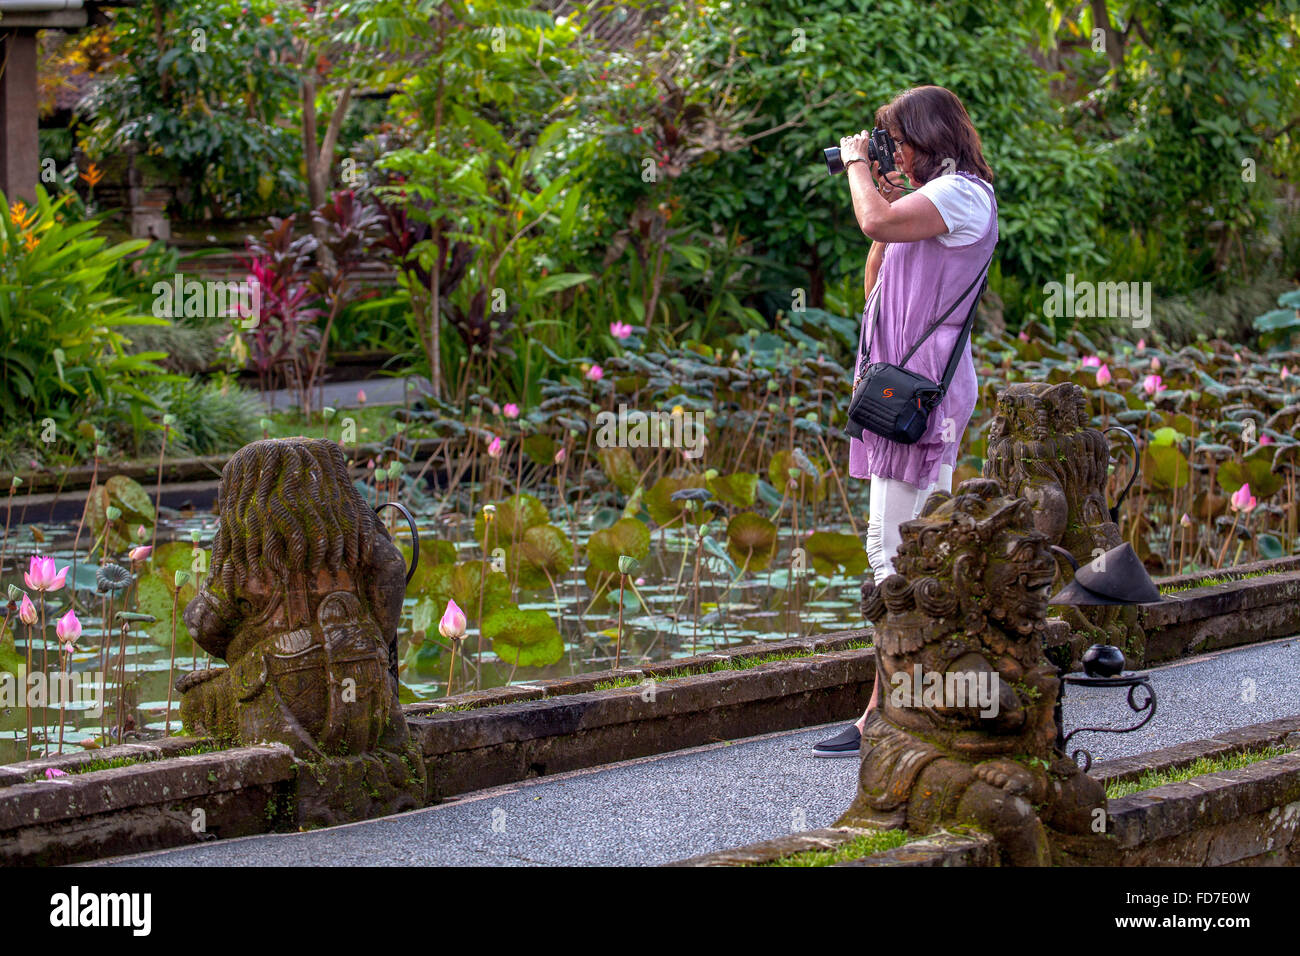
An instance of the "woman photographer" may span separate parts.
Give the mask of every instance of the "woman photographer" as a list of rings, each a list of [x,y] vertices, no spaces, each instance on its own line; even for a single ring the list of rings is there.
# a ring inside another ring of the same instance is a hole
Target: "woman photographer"
[[[877,112],[876,124],[893,138],[895,171],[882,174],[879,163],[868,161],[868,131],[841,140],[841,159],[845,163],[857,224],[872,241],[866,263],[863,343],[867,344],[871,362],[899,363],[925,330],[952,306],[951,314],[906,363],[906,368],[939,383],[957,341],[998,238],[997,209],[991,184],[993,176],[982,154],[980,139],[960,98],[944,87],[922,86],[905,91]],[[850,442],[849,475],[871,481],[867,551],[876,583],[894,573],[892,562],[901,539],[899,525],[918,516],[929,494],[937,488],[950,492],[961,439],[977,400],[977,382],[968,339],[948,392],[930,415],[927,432],[913,445],[897,443],[868,432]],[[853,726],[813,747],[815,756],[859,757],[861,734],[881,691],[878,683],[865,713]],[[905,174],[912,188],[905,188],[897,170]]]

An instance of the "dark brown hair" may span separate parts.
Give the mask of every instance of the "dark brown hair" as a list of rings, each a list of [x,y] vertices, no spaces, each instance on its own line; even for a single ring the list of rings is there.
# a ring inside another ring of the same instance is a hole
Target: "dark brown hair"
[[[913,165],[918,178],[924,183],[948,172],[963,171],[974,174],[991,183],[994,175],[983,157],[980,138],[965,107],[957,96],[945,87],[929,85],[912,88],[898,95],[888,104],[877,111],[876,126],[892,131],[897,130],[901,135],[901,140],[911,146],[914,152]]]

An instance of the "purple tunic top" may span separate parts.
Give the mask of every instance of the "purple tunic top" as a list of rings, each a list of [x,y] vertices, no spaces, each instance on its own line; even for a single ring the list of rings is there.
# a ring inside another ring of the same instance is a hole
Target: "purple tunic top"
[[[863,312],[863,323],[868,322],[878,296],[881,310],[871,334],[870,361],[897,363],[924,331],[981,273],[998,239],[996,199],[990,186],[975,176],[958,171],[987,192],[993,207],[989,225],[981,239],[963,246],[944,246],[935,238],[887,245],[879,278]],[[944,401],[931,413],[928,430],[915,445],[900,444],[864,430],[862,440],[850,439],[849,476],[866,480],[872,476],[901,480],[924,489],[936,482],[941,464],[955,466],[962,437],[976,404],[978,389],[969,338]],[[907,363],[907,368],[938,383],[980,285],[976,285]],[[863,356],[859,348],[855,375]]]

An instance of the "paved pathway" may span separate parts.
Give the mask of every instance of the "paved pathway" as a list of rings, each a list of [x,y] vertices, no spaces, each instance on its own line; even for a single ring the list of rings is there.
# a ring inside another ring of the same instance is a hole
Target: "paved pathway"
[[[582,865],[657,864],[833,823],[853,797],[857,760],[812,758],[809,748],[839,724],[747,739],[534,780],[470,794],[421,811],[310,833],[250,837],[113,860],[118,865]],[[1130,735],[1081,735],[1072,742],[1091,747],[1097,762],[1210,736],[1223,730],[1300,713],[1300,641],[1300,637],[1210,655],[1153,671],[1158,698],[1157,715],[1147,727]],[[1076,689],[1065,705],[1065,727],[1133,722],[1120,693]]]

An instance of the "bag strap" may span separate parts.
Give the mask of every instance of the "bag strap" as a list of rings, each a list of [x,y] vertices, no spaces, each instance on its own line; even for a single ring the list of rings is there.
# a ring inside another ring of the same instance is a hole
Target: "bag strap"
[[[964,337],[970,331],[966,326],[972,325],[976,308],[987,283],[987,273],[996,252],[996,245],[981,273],[983,284],[975,299],[962,336],[957,340],[942,383],[945,392],[955,372],[958,355],[962,346]],[[960,303],[971,291],[980,277],[978,275],[941,317],[933,323],[897,364],[903,368],[916,351],[947,319]],[[869,325],[873,332],[879,316],[883,294],[882,290],[877,297],[875,310],[869,321],[864,323],[860,329],[859,350],[862,355],[858,370],[859,377],[870,362],[870,339],[866,332]]]

